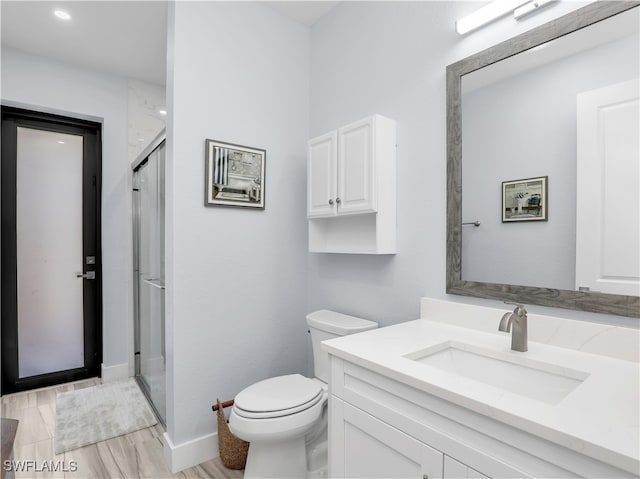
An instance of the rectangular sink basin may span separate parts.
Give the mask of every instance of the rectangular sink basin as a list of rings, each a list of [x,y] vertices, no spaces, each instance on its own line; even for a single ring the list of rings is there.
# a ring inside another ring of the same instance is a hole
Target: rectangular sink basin
[[[550,404],[557,404],[583,382],[589,375],[583,372],[570,369],[554,364],[541,362],[523,357],[519,358],[455,341],[448,341],[423,350],[408,354],[406,358],[450,373],[470,379],[523,396]]]

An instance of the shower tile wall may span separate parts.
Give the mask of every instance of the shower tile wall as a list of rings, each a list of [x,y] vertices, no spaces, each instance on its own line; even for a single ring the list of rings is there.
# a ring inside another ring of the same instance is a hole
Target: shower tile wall
[[[128,161],[133,162],[140,153],[155,139],[165,126],[165,117],[159,111],[166,108],[166,88],[160,85],[129,79],[128,84]]]

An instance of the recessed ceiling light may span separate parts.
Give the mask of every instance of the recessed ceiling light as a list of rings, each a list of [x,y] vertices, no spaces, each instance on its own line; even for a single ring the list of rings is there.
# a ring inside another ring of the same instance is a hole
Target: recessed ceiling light
[[[71,18],[71,16],[67,11],[59,9],[55,9],[57,10],[54,10],[54,15],[58,18],[62,20],[70,20]]]
[[[161,109],[157,111],[162,115],[166,115],[167,113],[167,111],[163,109]]]
[[[67,21],[71,19],[71,15],[67,12],[63,10],[59,9],[55,9],[57,10],[54,10],[54,15],[58,18],[62,20],[66,20]]]
[[[138,138],[139,143],[140,142],[144,142],[146,140],[143,138]]]
[[[59,144],[65,144],[65,142],[60,140],[56,142]]]

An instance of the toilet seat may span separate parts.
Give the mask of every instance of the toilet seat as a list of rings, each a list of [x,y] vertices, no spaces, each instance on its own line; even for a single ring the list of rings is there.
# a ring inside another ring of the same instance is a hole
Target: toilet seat
[[[250,443],[244,475],[244,479],[285,478],[328,478],[327,463],[328,419],[328,399],[329,355],[321,349],[321,341],[374,328],[376,323],[324,310],[308,314],[306,318],[311,336],[314,356],[314,378],[306,378],[300,375],[281,376],[256,383],[237,394],[229,418],[229,429],[234,435]]]
[[[322,384],[298,374],[293,374],[266,379],[254,384],[240,392],[236,397],[234,404],[234,411],[238,416],[249,419],[269,419],[292,415],[311,408],[323,399],[324,391]]]

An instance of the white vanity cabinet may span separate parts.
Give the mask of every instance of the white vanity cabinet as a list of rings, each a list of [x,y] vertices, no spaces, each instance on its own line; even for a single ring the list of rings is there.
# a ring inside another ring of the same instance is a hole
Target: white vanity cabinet
[[[636,477],[626,472],[517,428],[517,420],[512,426],[433,395],[409,384],[402,383],[330,353],[331,362],[329,416],[329,478],[380,478],[384,477],[428,479],[547,478],[567,478],[588,477],[609,478]]]
[[[341,400],[333,397],[331,406],[337,428],[344,433],[341,448],[345,454],[339,454],[334,458],[341,463],[333,468],[344,471],[344,475],[331,477],[386,479],[390,478],[399,479],[488,479],[488,477],[397,429],[383,422],[369,414]]]
[[[446,455],[444,455],[444,461],[443,465],[444,471],[444,479],[488,479],[488,476],[485,475]]]
[[[384,479],[389,478],[401,479],[418,478],[443,479],[443,460],[442,453],[417,440],[361,410],[333,396],[330,406],[337,429],[344,433],[340,436],[342,454],[333,455],[338,464],[334,464],[333,471],[339,470],[339,473],[330,475],[332,477]]]
[[[396,180],[396,122],[380,115],[373,115],[308,141],[307,196],[307,214],[309,221],[309,247],[312,252],[356,253],[395,253]]]

